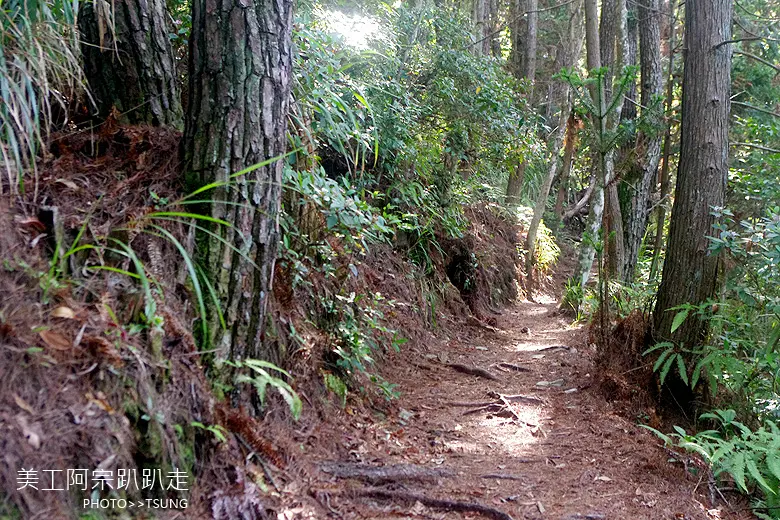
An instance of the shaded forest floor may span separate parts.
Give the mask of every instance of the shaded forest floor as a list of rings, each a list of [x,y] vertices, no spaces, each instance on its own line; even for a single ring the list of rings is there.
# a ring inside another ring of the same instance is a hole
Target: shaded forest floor
[[[329,454],[320,458],[321,480],[312,483],[313,494],[339,518],[426,518],[501,517],[500,511],[516,519],[669,519],[754,518],[741,504],[711,506],[707,481],[687,472],[681,462],[670,461],[671,455],[649,431],[636,426],[642,410],[632,419],[607,400],[594,381],[592,352],[583,326],[571,326],[568,318],[558,313],[555,301],[548,297],[536,303],[522,301],[504,310],[493,329],[466,326],[441,336],[424,347],[409,351],[388,362],[387,378],[398,385],[401,393],[396,412],[386,415],[348,409],[335,420],[327,421],[313,432],[307,451]],[[462,506],[415,499],[420,497],[482,505],[498,511],[454,511]],[[461,372],[452,366],[457,364],[489,371],[496,379]]]

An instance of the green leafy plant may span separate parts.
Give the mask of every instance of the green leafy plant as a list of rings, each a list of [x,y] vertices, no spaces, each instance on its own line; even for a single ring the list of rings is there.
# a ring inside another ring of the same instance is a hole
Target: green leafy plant
[[[282,397],[287,404],[294,419],[298,420],[302,411],[302,402],[299,396],[288,382],[273,374],[275,373],[291,379],[293,378],[288,372],[269,362],[255,359],[246,359],[241,361],[225,361],[226,364],[239,370],[235,377],[236,383],[250,384],[255,388],[261,404],[265,404],[268,386],[275,389]]]
[[[648,426],[641,425],[655,434],[668,445],[698,454],[712,471],[715,478],[720,479],[726,474],[730,475],[739,489],[745,493],[751,492],[751,488],[756,487],[762,491],[764,497],[761,501],[770,512],[768,518],[777,518],[780,513],[776,509],[780,502],[780,429],[774,421],[767,421],[764,426],[753,430],[736,420],[736,411],[730,410],[715,410],[700,416],[700,420],[711,420],[718,426],[718,430],[708,430],[690,434],[678,426],[674,426],[675,432],[668,435]]]
[[[220,425],[206,425],[200,422],[194,421],[189,424],[195,428],[201,429],[206,431],[210,433],[221,443],[227,442],[227,435],[228,433],[226,429]]]

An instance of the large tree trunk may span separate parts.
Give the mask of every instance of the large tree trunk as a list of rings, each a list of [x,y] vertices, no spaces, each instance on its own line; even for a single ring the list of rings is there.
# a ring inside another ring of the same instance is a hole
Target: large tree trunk
[[[286,149],[286,123],[290,95],[292,0],[220,0],[194,0],[192,8],[192,34],[190,40],[190,100],[185,138],[185,148],[190,187],[228,181],[231,175],[255,164],[282,155]],[[211,276],[225,316],[227,328],[222,330],[215,319],[210,320],[213,346],[233,359],[252,358],[276,359],[278,353],[263,351],[262,346],[266,304],[270,293],[278,240],[278,216],[280,204],[283,161],[277,161],[230,180],[230,185],[212,192],[211,216],[230,222],[231,228],[223,226],[213,230],[243,253],[237,253],[212,237],[203,237],[197,254]]]
[[[731,38],[732,0],[687,0],[685,11],[685,45],[686,51],[683,82],[681,145],[674,204],[672,211],[668,248],[654,314],[655,337],[691,347],[699,344],[707,333],[707,323],[691,315],[672,333],[671,326],[676,313],[670,309],[685,303],[700,304],[716,294],[719,258],[708,253],[709,241],[707,237],[715,235],[716,217],[712,215],[712,207],[723,207],[728,170],[728,130],[730,98],[731,47],[725,42]]]
[[[169,37],[170,32],[165,0],[116,0],[113,4],[113,32],[111,28],[111,5],[104,0],[86,2],[79,13],[79,26],[82,37],[82,52],[85,73],[100,116],[105,118],[110,114],[113,106],[120,113],[122,122],[162,125],[178,128],[183,127],[183,117],[174,59]]]
[[[647,0],[639,5],[639,21],[642,115],[645,120],[644,127],[650,129],[639,133],[637,140],[639,178],[628,187],[629,201],[625,223],[625,254],[623,270],[623,279],[628,282],[633,281],[640,247],[646,231],[649,207],[648,206],[652,185],[657,173],[661,150],[661,127],[663,123],[663,107],[660,100],[663,91],[660,46],[660,0]]]

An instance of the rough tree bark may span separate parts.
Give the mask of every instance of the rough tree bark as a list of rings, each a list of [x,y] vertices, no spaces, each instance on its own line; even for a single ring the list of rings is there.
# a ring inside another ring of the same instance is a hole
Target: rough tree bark
[[[181,128],[183,124],[183,115],[176,75],[175,63],[169,37],[168,17],[164,0],[116,0],[113,4],[113,32],[111,28],[111,5],[105,0],[85,3],[79,13],[79,27],[83,43],[82,52],[85,73],[100,116],[107,117],[114,106],[121,115],[121,121],[131,123],[143,123]]]
[[[714,225],[717,221],[711,208],[723,206],[728,172],[728,130],[730,98],[731,47],[725,42],[731,39],[732,0],[687,0],[685,11],[685,62],[684,66],[680,155],[666,258],[654,313],[655,337],[692,347],[707,335],[707,323],[690,316],[672,333],[671,326],[676,312],[669,310],[684,303],[698,304],[715,295],[718,287],[718,257],[708,253],[708,237],[715,234]]]
[[[194,0],[192,6],[192,34],[190,39],[189,86],[190,98],[185,135],[185,152],[190,187],[225,181],[236,172],[283,154],[286,149],[287,112],[290,99],[292,0]],[[249,358],[278,359],[278,353],[264,351],[262,347],[266,304],[271,288],[278,238],[278,217],[281,194],[282,161],[277,161],[232,179],[231,185],[212,192],[211,216],[229,222],[231,227],[222,226],[212,230],[240,250],[239,254],[212,237],[203,237],[199,244],[198,257],[209,272],[224,312],[227,328],[221,329],[215,319],[211,320],[211,343],[225,356],[235,359]]]
[[[656,176],[661,152],[661,127],[663,123],[663,106],[661,102],[663,87],[660,45],[660,0],[647,0],[639,5],[639,21],[642,115],[645,120],[644,127],[649,129],[638,134],[636,149],[638,157],[639,176],[628,188],[629,199],[625,221],[625,254],[622,272],[624,281],[629,282],[633,280],[639,251],[647,226],[651,188]]]

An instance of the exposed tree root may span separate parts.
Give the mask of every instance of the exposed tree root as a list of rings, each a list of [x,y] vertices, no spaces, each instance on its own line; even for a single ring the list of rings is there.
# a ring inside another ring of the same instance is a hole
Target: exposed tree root
[[[465,365],[453,363],[446,363],[446,367],[447,366],[459,372],[480,377],[491,380],[497,381],[500,379],[488,371],[484,369],[476,367],[470,367]]]
[[[513,520],[511,516],[504,512],[482,504],[471,502],[454,501],[448,500],[431,498],[423,495],[412,493],[392,491],[380,489],[365,489],[357,492],[359,496],[409,503],[419,502],[424,505],[433,508],[447,511],[472,512],[480,514],[484,516],[498,520]]]
[[[347,479],[354,478],[377,484],[382,483],[413,480],[420,481],[430,481],[453,476],[452,472],[439,468],[427,468],[410,464],[402,464],[383,466],[373,466],[365,464],[353,463],[328,462],[321,466],[321,470],[338,478]]]

